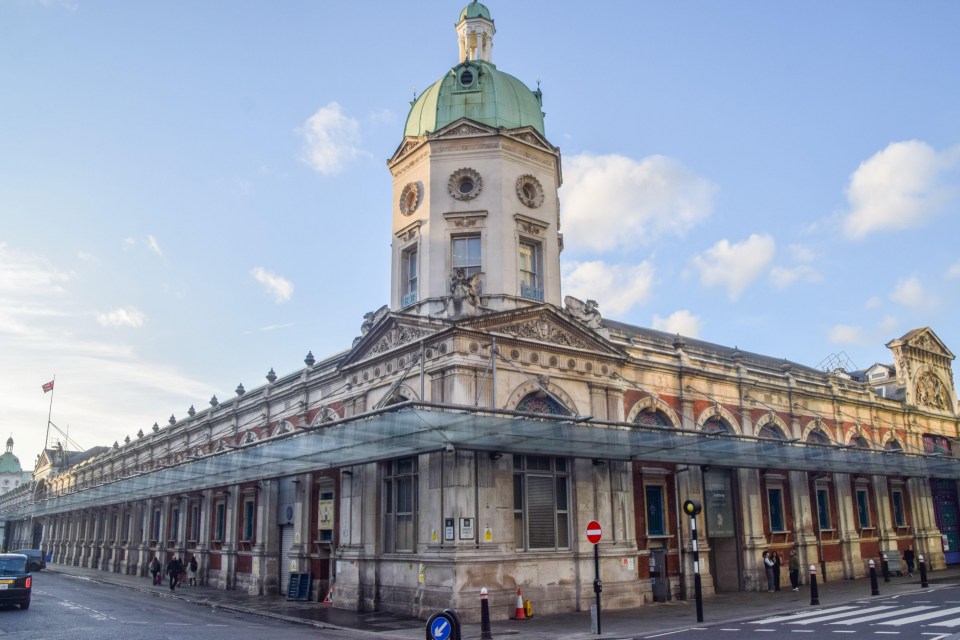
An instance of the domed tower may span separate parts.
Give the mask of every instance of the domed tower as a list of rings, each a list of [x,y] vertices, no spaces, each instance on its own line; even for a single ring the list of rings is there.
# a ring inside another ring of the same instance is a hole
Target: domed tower
[[[545,137],[541,95],[516,78],[497,69],[492,57],[495,25],[486,6],[473,1],[461,11],[456,27],[460,61],[414,100],[405,124],[404,139],[388,164],[394,180],[391,309],[423,315],[458,317],[516,308],[546,302],[560,306],[560,278],[559,255],[562,248],[557,191],[561,183],[560,152]]]
[[[15,488],[20,485],[23,478],[22,468],[19,460],[13,453],[14,440],[10,436],[6,442],[6,451],[0,455],[0,493],[4,493]]]

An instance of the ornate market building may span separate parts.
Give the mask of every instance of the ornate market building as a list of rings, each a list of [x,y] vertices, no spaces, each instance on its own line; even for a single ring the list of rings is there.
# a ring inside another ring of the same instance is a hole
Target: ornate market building
[[[153,556],[196,555],[203,583],[272,597],[286,593],[291,573],[310,576],[313,597],[352,610],[387,610],[423,616],[448,606],[475,620],[480,588],[487,587],[496,617],[512,614],[518,587],[542,613],[588,609],[593,600],[593,549],[583,530],[595,519],[605,528],[599,547],[606,609],[691,596],[693,568],[689,522],[678,510],[684,499],[700,499],[700,554],[705,592],[763,589],[762,550],[799,551],[801,564],[818,566],[828,580],[864,576],[866,560],[885,550],[916,548],[934,570],[960,561],[957,515],[960,466],[953,453],[960,423],[950,350],[930,328],[920,328],[888,343],[894,363],[856,372],[830,371],[604,319],[595,302],[560,298],[560,151],[546,137],[540,94],[493,65],[494,23],[486,6],[473,1],[463,9],[456,27],[460,61],[414,101],[389,169],[393,177],[391,302],[364,318],[360,337],[345,351],[278,376],[271,369],[264,385],[209,404],[110,446],[85,452],[43,451],[31,482],[0,496],[7,548],[39,546],[56,562],[144,576]]]

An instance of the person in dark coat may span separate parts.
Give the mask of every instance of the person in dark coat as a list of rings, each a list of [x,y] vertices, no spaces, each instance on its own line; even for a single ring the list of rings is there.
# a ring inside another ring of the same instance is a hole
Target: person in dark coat
[[[779,552],[775,551],[772,554],[774,563],[773,567],[774,579],[774,591],[780,591],[780,577],[782,562]]]
[[[183,571],[183,564],[178,556],[174,556],[168,563],[166,569],[169,576],[170,591],[174,591],[178,583],[179,574]]]
[[[903,560],[907,567],[909,577],[912,577],[914,569],[915,558],[915,554],[911,544],[903,553]]]
[[[159,559],[155,556],[149,565],[149,570],[152,577],[152,581],[153,585],[159,585],[161,581],[161,577],[160,576],[162,567]]]

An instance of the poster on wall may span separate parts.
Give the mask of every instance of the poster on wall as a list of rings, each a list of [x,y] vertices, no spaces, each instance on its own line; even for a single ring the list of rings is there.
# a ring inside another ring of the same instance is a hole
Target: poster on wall
[[[705,508],[707,524],[707,537],[735,537],[735,523],[729,470],[717,470],[704,473]]]

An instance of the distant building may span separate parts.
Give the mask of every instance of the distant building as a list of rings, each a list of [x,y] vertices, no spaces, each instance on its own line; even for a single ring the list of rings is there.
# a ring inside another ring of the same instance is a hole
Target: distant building
[[[335,607],[426,615],[449,606],[476,620],[480,588],[488,588],[495,617],[513,614],[519,587],[540,612],[584,610],[593,602],[593,548],[584,535],[587,522],[597,519],[603,530],[599,551],[605,608],[625,608],[656,600],[690,597],[694,573],[690,521],[679,510],[687,498],[704,504],[697,526],[705,592],[765,589],[762,550],[798,551],[803,565],[816,564],[829,580],[864,576],[868,559],[912,544],[935,570],[960,561],[956,447],[960,417],[952,371],[953,354],[930,328],[917,329],[888,344],[895,363],[857,372],[831,371],[605,319],[594,301],[560,297],[560,152],[546,137],[540,95],[493,64],[494,23],[486,6],[472,1],[455,24],[460,58],[413,103],[389,167],[393,179],[391,301],[366,316],[350,349],[318,361],[308,352],[303,367],[279,377],[271,368],[264,384],[196,409],[76,461],[52,450],[43,451],[32,491],[0,501],[18,544],[37,537],[54,561],[143,576],[153,556],[196,555],[203,584],[268,596],[286,593],[292,574],[309,574],[315,599],[327,597]]]

